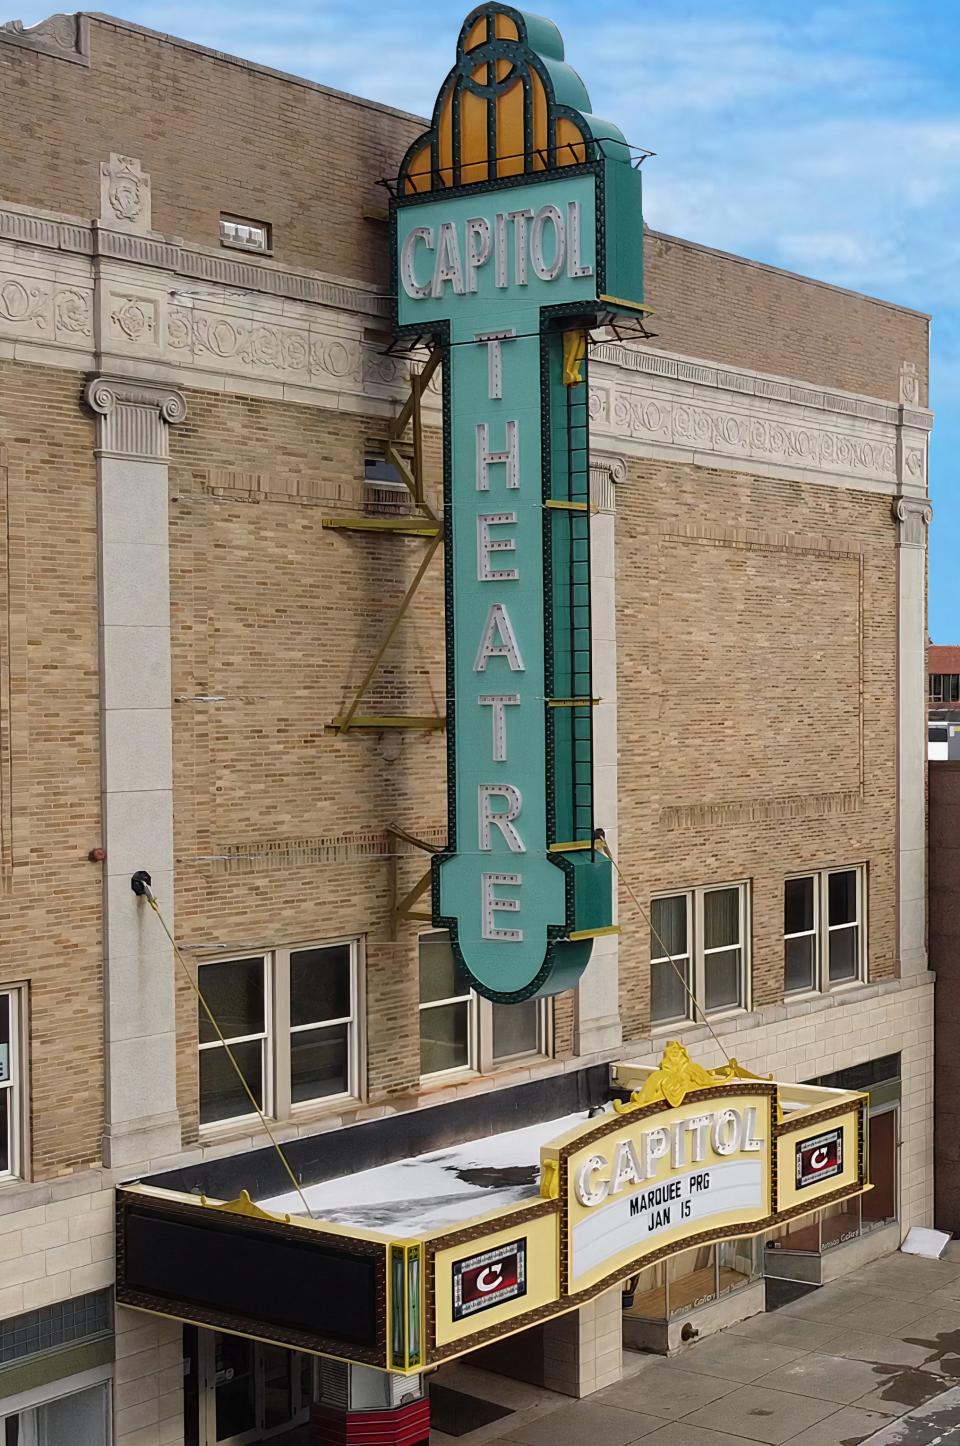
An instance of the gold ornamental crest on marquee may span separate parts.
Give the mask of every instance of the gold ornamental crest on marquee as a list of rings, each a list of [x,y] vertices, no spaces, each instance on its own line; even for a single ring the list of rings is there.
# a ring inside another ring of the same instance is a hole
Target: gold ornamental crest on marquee
[[[640,1090],[633,1091],[628,1102],[613,1100],[614,1111],[621,1114],[662,1101],[676,1108],[691,1091],[705,1088],[726,1086],[735,1081],[772,1082],[772,1075],[762,1076],[749,1071],[733,1057],[724,1065],[714,1069],[709,1069],[695,1062],[680,1042],[671,1039],[666,1046],[659,1066],[647,1079]]]

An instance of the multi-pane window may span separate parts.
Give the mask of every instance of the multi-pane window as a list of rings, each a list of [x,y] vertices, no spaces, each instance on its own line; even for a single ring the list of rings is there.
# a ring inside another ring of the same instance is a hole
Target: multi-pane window
[[[550,1053],[548,1002],[531,1000],[516,1004],[495,1004],[477,997],[460,976],[447,932],[431,932],[420,936],[420,1036],[421,1076],[430,1076],[459,1071],[487,1070],[527,1056]]]
[[[272,245],[271,227],[266,223],[242,217],[223,214],[220,218],[220,236],[221,244],[242,249],[269,253]]]
[[[268,1115],[283,1119],[298,1109],[327,1099],[357,1094],[357,943],[353,942],[277,950],[270,953],[200,964],[200,989],[223,1037],[222,1042],[205,1009],[198,1003],[200,1098],[200,1124],[213,1125],[255,1113],[254,1105]],[[249,1092],[245,1089],[224,1045],[228,1045]]]
[[[946,703],[955,703],[960,702],[960,674],[929,674],[929,694],[931,702]]]
[[[784,889],[784,985],[786,993],[807,992],[857,980],[863,976],[865,952],[863,922],[864,900],[864,873],[861,867],[826,870],[785,880]]]
[[[747,955],[748,951],[747,888],[744,883],[692,890],[651,900],[651,1021],[657,1025],[701,1017],[700,1010],[711,1013],[746,1007],[748,995]]]
[[[687,893],[651,900],[651,1016],[656,1023],[688,1019],[691,975],[692,895]]]
[[[446,933],[421,935],[419,953],[420,996],[420,1040],[421,1074],[432,1074],[473,1067],[473,998],[468,986],[459,979],[455,959]]]
[[[0,992],[0,1179],[20,1176],[22,1164],[21,1128],[22,1110],[22,1071],[20,1055],[20,1008],[21,996],[19,991]]]

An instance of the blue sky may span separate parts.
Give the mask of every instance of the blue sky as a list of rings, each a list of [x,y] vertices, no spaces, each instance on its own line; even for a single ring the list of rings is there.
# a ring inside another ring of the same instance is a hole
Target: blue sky
[[[595,111],[617,121],[629,139],[658,153],[645,166],[645,215],[649,225],[931,312],[934,316],[931,403],[937,414],[932,446],[931,488],[936,514],[932,530],[930,624],[934,642],[960,642],[960,590],[955,580],[960,543],[960,498],[953,483],[954,459],[960,452],[960,4],[949,0],[846,0],[800,6],[780,0],[677,0],[667,5],[637,0],[552,0],[543,6],[563,31],[569,57],[587,83]],[[126,18],[425,115],[451,60],[456,31],[470,4],[439,0],[292,0],[270,8],[240,1],[114,0]],[[32,24],[53,7],[31,3],[20,16]]]

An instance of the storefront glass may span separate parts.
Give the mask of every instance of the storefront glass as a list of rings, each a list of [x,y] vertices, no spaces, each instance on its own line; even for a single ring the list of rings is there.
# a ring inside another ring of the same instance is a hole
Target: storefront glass
[[[775,1257],[783,1252],[822,1254],[898,1219],[898,1151],[900,1080],[900,1056],[892,1055],[826,1076],[809,1083],[833,1088],[862,1090],[869,1094],[868,1127],[869,1175],[873,1188],[861,1196],[831,1205],[769,1233],[766,1242],[766,1273],[777,1275]]]
[[[639,1319],[658,1321],[671,1320],[703,1307],[748,1284],[759,1277],[759,1253],[757,1243],[753,1238],[739,1238],[680,1253],[641,1271],[625,1292],[625,1312]]]

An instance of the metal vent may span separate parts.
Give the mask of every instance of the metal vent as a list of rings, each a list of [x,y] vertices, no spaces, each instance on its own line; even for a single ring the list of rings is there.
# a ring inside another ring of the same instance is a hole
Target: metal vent
[[[323,1357],[320,1361],[320,1399],[322,1403],[345,1411],[349,1410],[349,1367],[347,1363]]]

